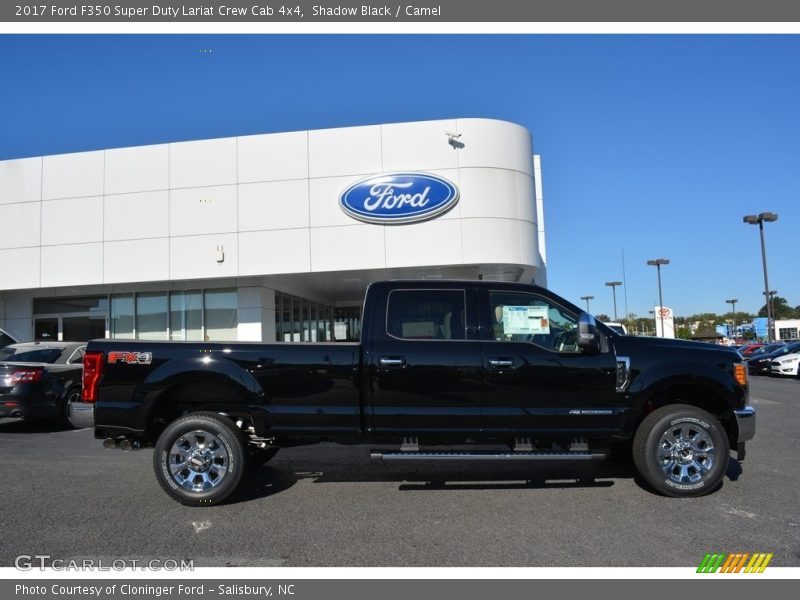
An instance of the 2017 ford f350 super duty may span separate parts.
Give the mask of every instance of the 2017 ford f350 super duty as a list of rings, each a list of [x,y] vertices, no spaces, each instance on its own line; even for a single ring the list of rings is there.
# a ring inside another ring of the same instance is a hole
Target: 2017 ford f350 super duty
[[[425,281],[378,282],[369,286],[364,302],[361,343],[229,343],[98,340],[89,342],[84,361],[83,402],[71,405],[73,424],[92,427],[107,447],[137,448],[154,444],[154,472],[165,492],[187,506],[220,503],[239,486],[248,462],[264,463],[283,447],[326,441],[387,446],[371,455],[385,460],[592,460],[621,447],[632,453],[636,470],[658,493],[680,497],[703,495],[719,487],[734,447],[743,459],[745,442],[755,435],[755,412],[748,404],[747,371],[738,353],[716,346],[679,340],[623,336],[607,328],[569,302],[538,286],[485,281]]]

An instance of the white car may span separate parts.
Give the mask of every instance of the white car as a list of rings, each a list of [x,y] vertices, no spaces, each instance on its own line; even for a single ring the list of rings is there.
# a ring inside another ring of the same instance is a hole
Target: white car
[[[800,353],[792,353],[780,357],[771,362],[771,375],[798,376],[798,367],[800,364]]]
[[[627,330],[624,324],[616,322],[604,322],[604,324],[613,330],[622,335],[627,335]]]

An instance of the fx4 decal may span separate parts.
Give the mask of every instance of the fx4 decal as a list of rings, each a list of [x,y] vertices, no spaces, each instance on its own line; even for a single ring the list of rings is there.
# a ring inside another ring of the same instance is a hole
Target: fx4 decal
[[[152,360],[152,352],[119,352],[115,351],[108,354],[108,364],[122,363],[131,365],[136,364],[144,365],[151,364]]]

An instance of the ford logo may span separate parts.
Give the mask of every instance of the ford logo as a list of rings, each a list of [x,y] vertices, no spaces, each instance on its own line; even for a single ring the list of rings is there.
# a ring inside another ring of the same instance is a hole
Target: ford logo
[[[389,173],[368,178],[355,183],[346,189],[340,197],[340,205],[343,211],[353,218],[370,223],[393,224],[404,224],[433,218],[448,211],[457,203],[459,195],[457,187],[446,179],[431,174],[419,173]]]

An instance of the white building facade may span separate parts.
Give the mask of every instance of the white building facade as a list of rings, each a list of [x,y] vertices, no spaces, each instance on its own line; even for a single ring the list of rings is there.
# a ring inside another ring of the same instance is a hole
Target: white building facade
[[[82,340],[103,337],[173,340],[307,341],[357,339],[363,294],[369,282],[392,278],[477,278],[546,283],[546,259],[540,160],[533,155],[530,131],[519,125],[485,118],[444,120],[245,136],[0,161],[0,326],[20,339]],[[365,221],[344,209],[342,195],[359,182],[382,185],[397,173],[416,181],[398,179],[385,204],[425,205],[430,199],[416,176],[444,180],[456,191],[443,210],[400,222]]]

